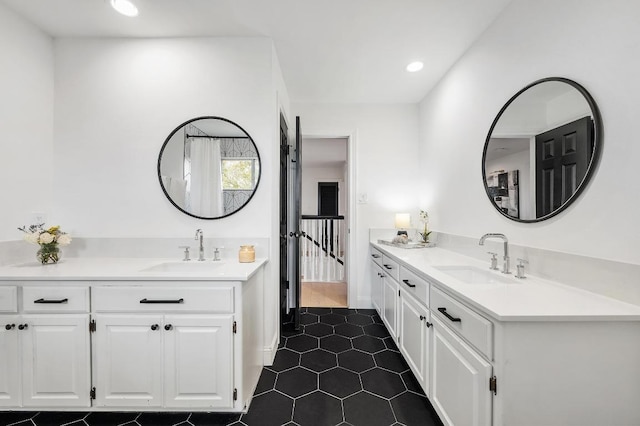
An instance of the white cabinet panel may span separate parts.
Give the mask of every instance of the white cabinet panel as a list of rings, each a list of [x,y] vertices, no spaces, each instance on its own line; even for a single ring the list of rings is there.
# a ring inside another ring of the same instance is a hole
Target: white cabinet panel
[[[432,303],[431,308],[435,315],[449,327],[454,330],[482,353],[486,355],[488,359],[493,359],[493,323],[462,303],[456,300],[438,288],[434,286],[431,289],[431,299]]]
[[[384,276],[382,270],[377,263],[372,261],[370,264],[370,274],[372,297],[372,303],[377,312],[382,316],[383,300],[383,278]]]
[[[0,312],[5,313],[17,313],[17,286],[5,286],[0,288]]]
[[[233,382],[233,358],[232,335],[233,319],[232,315],[222,316],[165,316],[165,407],[225,407],[232,406]]]
[[[19,330],[22,348],[23,406],[55,407],[64,406],[89,407],[90,373],[88,315],[64,315],[25,315],[21,319],[23,330]]]
[[[401,335],[399,341],[399,348],[417,379],[429,397],[429,363],[428,365],[429,352],[430,332],[429,311],[403,290],[401,294],[399,305],[399,326]]]
[[[431,401],[445,426],[490,426],[492,422],[492,394],[488,387],[492,372],[492,366],[469,346],[451,332],[437,318],[432,317],[434,327],[433,336]]]
[[[158,407],[162,405],[162,379],[163,375],[162,364],[162,330],[162,315],[96,315],[96,332],[94,336],[95,368],[96,406],[139,406]]]
[[[383,299],[383,306],[382,319],[394,341],[397,341],[397,321],[398,299],[399,298],[398,291],[398,284],[387,275],[383,280],[383,288],[384,292]]]
[[[0,316],[0,406],[5,407],[15,407],[21,405],[21,377],[19,365],[19,354],[20,352],[18,340],[18,316]]]
[[[24,287],[22,291],[22,312],[27,313],[50,313],[54,312],[67,313],[78,313],[89,312],[89,287],[34,286],[32,287]]]

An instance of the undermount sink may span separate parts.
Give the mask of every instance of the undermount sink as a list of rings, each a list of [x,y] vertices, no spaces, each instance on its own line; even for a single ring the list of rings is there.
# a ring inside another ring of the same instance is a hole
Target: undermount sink
[[[461,265],[455,265],[451,266],[435,266],[436,269],[462,282],[469,284],[505,284],[514,283],[514,280],[510,277],[501,275],[499,272],[493,272],[473,266]]]
[[[165,262],[143,269],[142,272],[164,272],[187,273],[205,273],[209,271],[216,272],[225,264],[223,262],[203,261],[205,262],[195,261],[176,261],[174,262]]]

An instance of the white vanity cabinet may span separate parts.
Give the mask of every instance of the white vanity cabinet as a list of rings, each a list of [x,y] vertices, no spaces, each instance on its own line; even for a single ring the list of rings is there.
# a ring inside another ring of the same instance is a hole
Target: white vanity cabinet
[[[234,336],[237,326],[234,314],[234,295],[236,288],[233,284],[222,283],[207,287],[195,287],[182,284],[164,287],[127,285],[97,286],[93,288],[95,332],[93,337],[95,405],[103,407],[135,407],[139,406],[175,408],[202,407],[218,408],[233,407],[234,395]]]
[[[14,315],[0,315],[0,349],[3,361],[0,366],[0,407],[44,407],[48,408],[65,407],[89,407],[90,366],[89,307],[89,288],[30,286],[22,288],[21,301],[19,308],[16,300],[13,306]],[[0,287],[0,293],[5,294],[0,299],[0,305],[7,301],[6,292],[18,295],[18,288],[12,286]],[[9,309],[5,306],[0,308],[5,314]]]
[[[160,259],[83,259],[71,258],[50,267],[43,267],[39,264],[0,267],[0,408],[18,411],[42,410],[51,411],[81,410],[86,411],[168,411],[245,412],[256,388],[269,348],[264,341],[264,258],[251,263],[241,263],[229,260],[215,264],[170,262]]]
[[[632,305],[533,277],[499,284],[476,284],[455,278],[450,281],[437,265],[473,264],[472,260],[436,248],[422,251],[372,246],[382,254],[382,264],[398,265],[398,276],[384,280],[383,322],[397,339],[399,348],[445,426],[615,426],[640,425],[640,309]]]

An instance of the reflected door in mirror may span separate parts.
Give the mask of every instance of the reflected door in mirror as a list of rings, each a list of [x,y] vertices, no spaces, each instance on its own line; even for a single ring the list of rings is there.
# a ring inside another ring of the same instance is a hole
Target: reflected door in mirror
[[[585,117],[536,136],[536,211],[537,217],[542,217],[551,213],[562,206],[576,191],[580,182],[585,178],[592,152],[592,133],[593,123],[590,117]]]

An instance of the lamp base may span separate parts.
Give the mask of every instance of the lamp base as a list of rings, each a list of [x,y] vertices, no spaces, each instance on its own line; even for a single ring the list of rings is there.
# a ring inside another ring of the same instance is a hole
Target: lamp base
[[[408,236],[408,235],[407,231],[399,230],[397,231],[397,235],[403,235]]]

